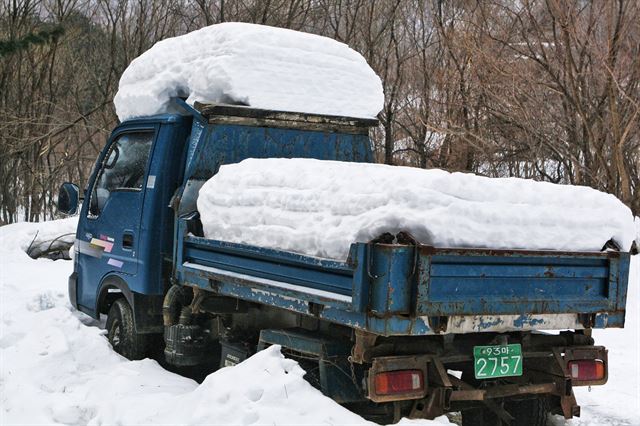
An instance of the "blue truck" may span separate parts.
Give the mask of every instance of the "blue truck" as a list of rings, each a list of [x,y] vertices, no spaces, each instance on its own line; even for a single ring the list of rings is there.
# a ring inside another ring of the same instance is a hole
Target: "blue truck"
[[[422,245],[407,232],[381,235],[372,241],[352,243],[347,261],[327,260],[284,251],[205,238],[196,203],[200,187],[224,165],[248,158],[284,157],[359,162],[374,161],[369,132],[376,120],[264,110],[236,105],[187,103],[175,98],[174,113],[127,120],[116,127],[97,160],[83,195],[71,182],[61,186],[58,203],[60,212],[79,215],[73,273],[69,279],[69,296],[73,307],[97,319],[106,314],[108,337],[115,351],[133,360],[148,356],[154,342],[163,342],[165,362],[177,366],[232,366],[269,345],[279,345],[286,356],[297,359],[307,372],[305,378],[327,396],[370,419],[381,422],[398,421],[402,416],[431,419],[449,412],[461,412],[462,425],[544,425],[549,412],[569,418],[581,414],[572,387],[606,384],[608,367],[607,349],[594,344],[591,329],[624,326],[630,253],[606,247],[600,253],[446,248]],[[542,330],[567,330],[548,334]]]

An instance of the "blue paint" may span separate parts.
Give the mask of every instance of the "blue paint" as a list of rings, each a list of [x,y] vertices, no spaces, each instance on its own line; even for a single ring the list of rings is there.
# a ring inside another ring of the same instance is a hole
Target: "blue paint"
[[[490,329],[493,327],[499,326],[505,322],[502,319],[498,318],[492,319],[494,320],[489,320],[482,317],[480,317],[479,326],[480,329]]]
[[[370,277],[370,298],[369,309],[373,314],[386,315],[390,313],[407,315],[411,312],[412,286],[414,263],[414,248],[406,246],[398,247],[392,250],[380,247],[372,246],[367,250],[370,254],[366,265],[361,265],[367,269],[366,275]]]
[[[531,315],[527,314],[526,315],[522,315],[514,320],[514,326],[518,328],[521,328],[527,326],[531,327],[535,327],[536,325],[540,325],[544,323],[544,320],[539,318],[532,318]]]

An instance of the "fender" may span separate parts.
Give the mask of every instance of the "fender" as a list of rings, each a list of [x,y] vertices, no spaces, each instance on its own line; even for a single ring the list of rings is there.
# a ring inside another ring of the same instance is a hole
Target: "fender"
[[[125,298],[134,311],[135,313],[135,305],[133,295],[126,281],[121,276],[113,274],[104,276],[98,290],[98,296],[96,299],[96,305],[94,311],[98,319],[101,313],[107,314],[112,301],[113,300],[108,300],[109,293],[109,289],[117,289]]]
[[[159,295],[146,295],[132,292],[122,276],[111,274],[104,277],[99,288],[95,309],[97,319],[101,313],[107,314],[111,304],[118,296],[112,296],[110,301],[110,289],[118,290],[118,294],[122,294],[132,308],[134,315],[134,323],[137,332],[143,334],[160,333],[163,331],[162,318],[162,308],[163,296]]]

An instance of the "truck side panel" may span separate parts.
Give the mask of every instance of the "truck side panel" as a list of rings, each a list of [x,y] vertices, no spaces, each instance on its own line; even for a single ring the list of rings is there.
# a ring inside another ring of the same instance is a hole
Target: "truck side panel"
[[[184,241],[177,260],[178,280],[184,284],[197,286],[216,293],[278,307],[383,335],[420,335],[444,332],[462,332],[573,328],[621,327],[624,323],[624,305],[619,305],[619,293],[626,293],[628,253],[555,254],[551,252],[524,252],[435,249],[431,247],[358,243],[353,245],[348,262],[329,261],[280,251],[185,236],[179,229]]]

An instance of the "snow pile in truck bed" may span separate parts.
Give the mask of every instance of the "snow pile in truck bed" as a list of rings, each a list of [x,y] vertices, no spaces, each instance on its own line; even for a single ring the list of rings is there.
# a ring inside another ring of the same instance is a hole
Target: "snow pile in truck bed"
[[[133,117],[169,112],[169,97],[187,97],[191,105],[194,101],[207,102],[238,103],[258,108],[370,118],[375,116],[382,109],[384,98],[380,80],[361,55],[344,44],[325,37],[285,29],[245,23],[224,23],[206,27],[188,34],[160,41],[132,62],[122,75],[114,101],[118,117],[123,120]]]
[[[323,161],[307,159],[249,159],[240,163],[226,165],[201,188],[197,202],[206,238],[287,250],[325,258],[346,259],[351,242],[368,242],[384,232],[408,231],[421,243],[438,247],[472,247],[502,249],[538,249],[584,251],[599,251],[611,238],[624,250],[629,250],[636,233],[631,211],[614,196],[587,187],[562,185],[515,178],[487,178],[469,174],[382,165]]]

